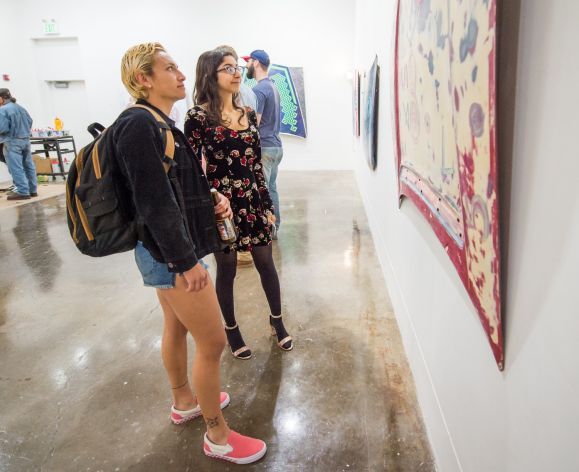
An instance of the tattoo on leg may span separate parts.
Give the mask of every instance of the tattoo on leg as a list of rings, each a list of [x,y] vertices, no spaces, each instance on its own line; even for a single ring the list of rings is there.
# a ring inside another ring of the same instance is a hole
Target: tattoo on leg
[[[219,417],[214,417],[216,418],[207,418],[206,421],[207,426],[211,429],[217,427],[219,424]]]

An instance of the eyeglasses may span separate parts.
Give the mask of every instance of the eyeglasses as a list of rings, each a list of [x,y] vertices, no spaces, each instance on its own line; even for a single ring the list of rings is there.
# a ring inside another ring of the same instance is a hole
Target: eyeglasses
[[[236,71],[237,72],[241,75],[243,71],[243,67],[239,66],[233,67],[235,66],[227,65],[222,68],[217,70],[217,72],[225,72],[230,75],[235,75]]]

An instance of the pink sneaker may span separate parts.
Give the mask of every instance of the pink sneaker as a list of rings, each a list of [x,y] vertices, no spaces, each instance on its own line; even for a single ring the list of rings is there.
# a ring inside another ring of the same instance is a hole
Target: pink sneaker
[[[226,445],[220,445],[213,443],[205,433],[204,437],[204,454],[210,457],[227,461],[237,464],[249,464],[259,460],[266,454],[267,446],[263,441],[242,435],[234,431],[231,431],[228,438]]]
[[[175,409],[174,404],[171,408],[171,413],[170,417],[171,421],[175,424],[182,424],[186,422],[196,418],[202,415],[201,409],[199,405],[192,409],[184,411]],[[221,392],[220,397],[220,406],[223,410],[230,402],[230,398],[229,394],[225,392]]]

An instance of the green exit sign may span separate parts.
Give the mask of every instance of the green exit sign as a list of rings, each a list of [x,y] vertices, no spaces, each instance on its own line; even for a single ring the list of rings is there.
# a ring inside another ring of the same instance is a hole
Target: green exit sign
[[[58,34],[58,26],[56,22],[56,20],[52,19],[48,20],[43,20],[44,34],[49,35],[53,35]]]

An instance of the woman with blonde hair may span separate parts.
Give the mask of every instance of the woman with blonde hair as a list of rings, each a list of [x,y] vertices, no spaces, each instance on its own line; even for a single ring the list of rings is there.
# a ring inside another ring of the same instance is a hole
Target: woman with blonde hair
[[[222,47],[202,54],[197,62],[195,92],[195,106],[188,112],[185,123],[185,134],[193,148],[199,153],[203,152],[207,162],[207,175],[210,185],[230,200],[235,223],[239,231],[237,241],[230,247],[214,253],[217,264],[216,290],[226,326],[225,330],[232,353],[238,359],[249,359],[252,355],[250,348],[246,345],[235,317],[233,287],[237,265],[236,251],[250,251],[270,308],[269,321],[273,335],[277,337],[277,344],[284,352],[293,349],[293,341],[282,321],[281,297],[279,280],[272,256],[272,228],[275,222],[274,209],[264,178],[261,161],[261,149],[256,115],[253,110],[239,106],[238,97],[241,81],[241,70],[231,50]]]
[[[267,450],[263,441],[241,435],[229,429],[220,410],[229,404],[229,394],[220,391],[220,357],[225,344],[216,292],[208,273],[200,262],[201,258],[221,248],[215,227],[215,213],[228,216],[231,212],[227,198],[220,198],[218,205],[213,206],[210,190],[199,161],[189,146],[185,137],[168,117],[175,102],[185,97],[184,77],[173,60],[159,43],[145,43],[130,48],[123,57],[121,66],[122,80],[129,93],[137,100],[136,105],[123,112],[112,127],[115,160],[128,188],[128,197],[138,223],[140,239],[135,250],[135,259],[146,286],[155,287],[164,314],[164,325],[162,341],[162,357],[172,389],[173,401],[170,420],[178,425],[203,415],[207,428],[204,438],[204,453],[208,456],[240,464],[246,464],[261,459]],[[192,392],[187,373],[187,333],[193,336],[196,348],[192,371],[192,381],[196,394]],[[165,153],[169,132],[176,142],[172,163]],[[164,163],[170,168],[167,174]]]

